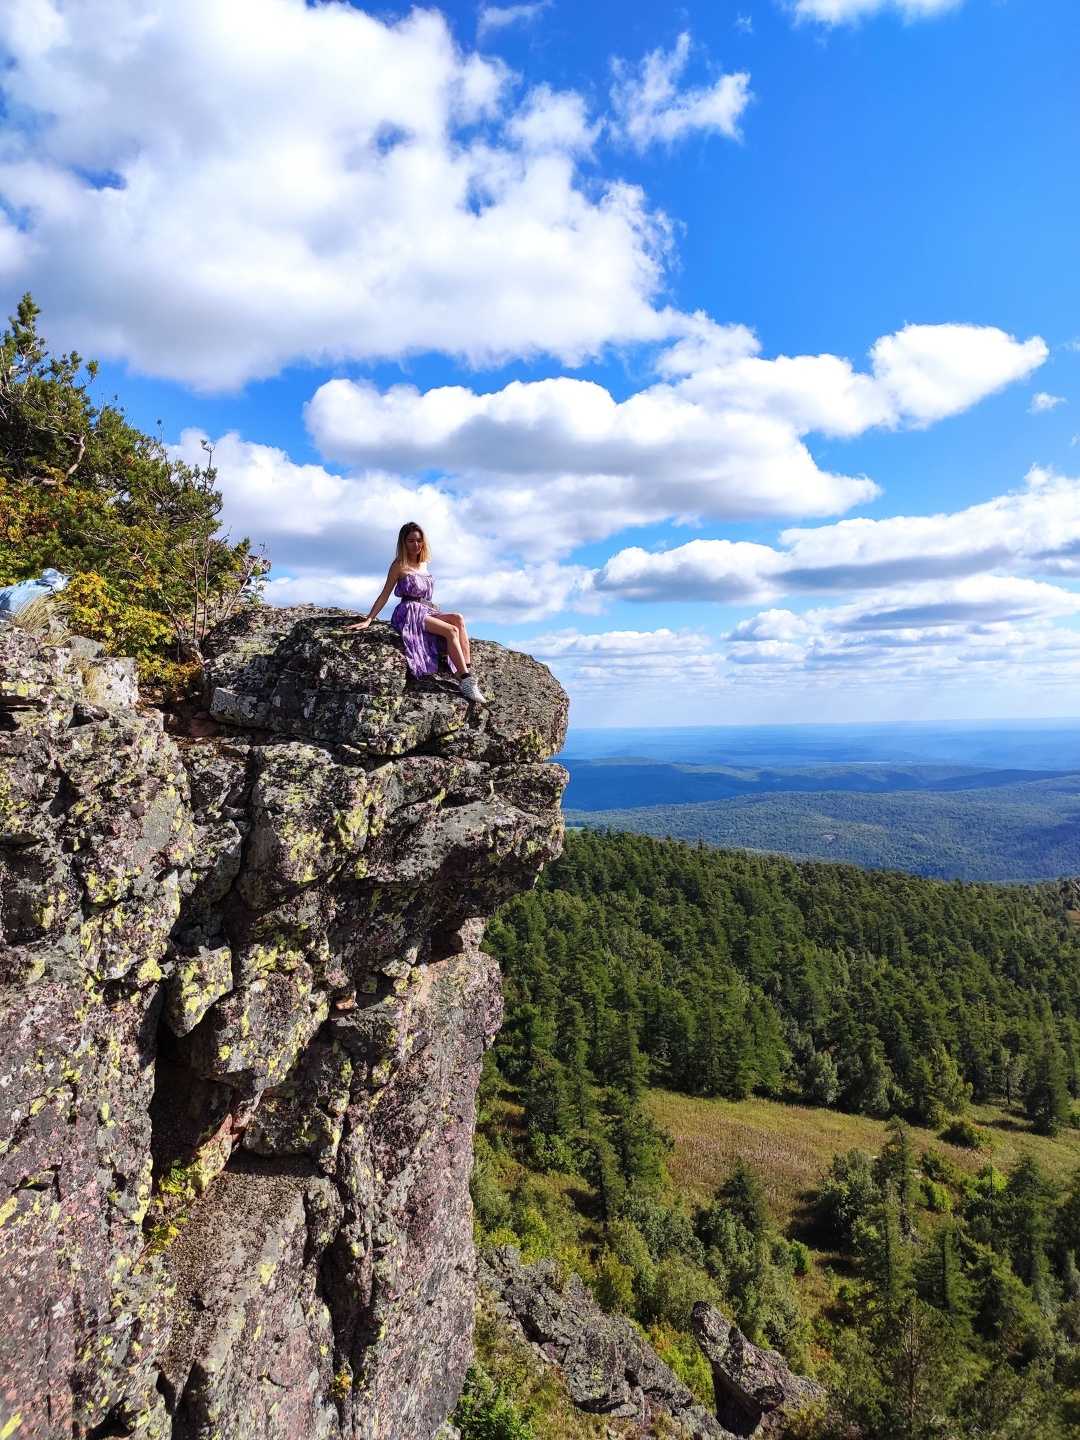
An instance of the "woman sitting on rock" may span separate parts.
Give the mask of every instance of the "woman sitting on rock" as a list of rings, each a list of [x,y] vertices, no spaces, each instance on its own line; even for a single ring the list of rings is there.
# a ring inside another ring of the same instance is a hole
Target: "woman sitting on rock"
[[[408,521],[399,532],[395,562],[390,566],[385,586],[367,616],[347,629],[365,629],[384,607],[392,591],[400,600],[391,617],[391,625],[401,633],[409,670],[416,676],[436,674],[438,667],[437,637],[443,639],[462,694],[472,702],[487,703],[475,679],[469,671],[470,647],[464,619],[460,614],[440,612],[431,600],[435,579],[426,571],[430,553],[424,532],[418,524]]]

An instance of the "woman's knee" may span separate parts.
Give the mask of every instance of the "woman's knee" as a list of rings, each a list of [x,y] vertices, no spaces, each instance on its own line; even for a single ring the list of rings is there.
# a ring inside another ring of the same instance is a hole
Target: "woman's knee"
[[[448,623],[455,627],[459,632],[465,632],[465,623],[463,615],[453,612],[449,613],[444,613],[441,617]]]

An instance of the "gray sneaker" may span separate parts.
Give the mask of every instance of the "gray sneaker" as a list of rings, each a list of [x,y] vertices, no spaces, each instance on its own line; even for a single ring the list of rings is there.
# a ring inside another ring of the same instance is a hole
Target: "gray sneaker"
[[[474,703],[485,704],[487,699],[481,692],[474,676],[470,674],[461,678],[458,683],[459,691],[470,701]]]

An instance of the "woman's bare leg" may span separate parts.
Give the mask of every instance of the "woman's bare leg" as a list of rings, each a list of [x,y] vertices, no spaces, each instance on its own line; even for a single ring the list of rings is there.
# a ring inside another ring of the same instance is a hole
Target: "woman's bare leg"
[[[450,660],[459,676],[468,672],[469,666],[467,656],[461,645],[457,627],[441,616],[429,615],[425,617],[424,627],[427,632],[445,639]]]
[[[464,618],[459,614],[452,612],[440,612],[438,617],[457,628],[459,644],[466,663],[467,668],[471,662],[470,646]]]

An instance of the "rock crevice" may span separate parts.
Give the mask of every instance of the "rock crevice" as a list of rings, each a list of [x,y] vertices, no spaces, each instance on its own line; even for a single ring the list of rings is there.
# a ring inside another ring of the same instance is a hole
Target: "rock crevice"
[[[207,647],[205,717],[168,734],[160,712],[137,709],[132,671],[76,640],[40,642],[12,626],[0,630],[0,1116],[0,1431],[19,1416],[14,1434],[218,1440],[305,1436],[350,1440],[429,1440],[452,1408],[471,1348],[473,1265],[468,1187],[475,1091],[481,1060],[502,1016],[498,970],[480,949],[484,916],[531,882],[560,847],[563,771],[545,762],[565,736],[567,698],[542,665],[493,644],[476,645],[476,671],[493,704],[471,707],[444,678],[410,679],[396,634],[385,625],[350,633],[340,612],[257,607],[218,628]]]

